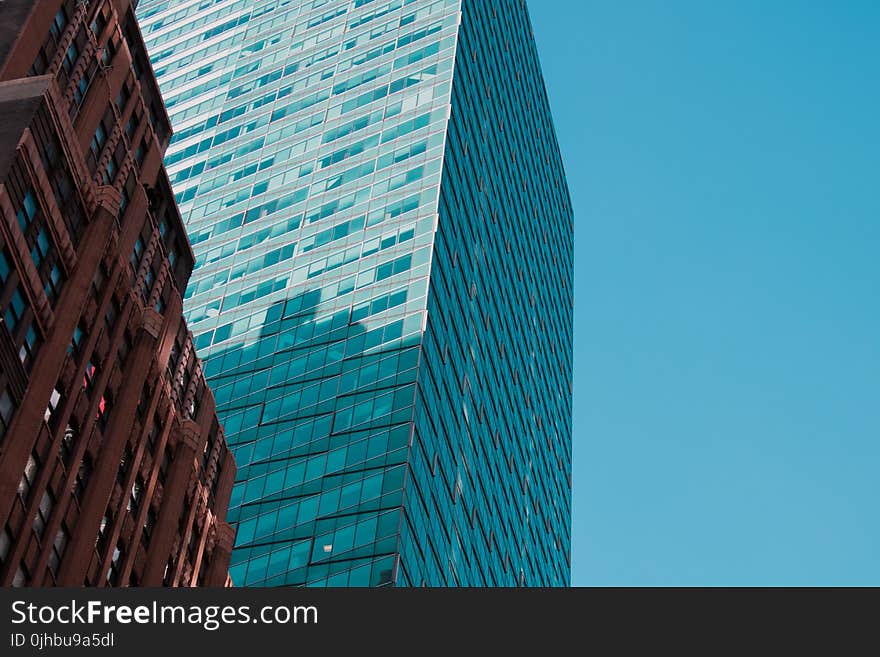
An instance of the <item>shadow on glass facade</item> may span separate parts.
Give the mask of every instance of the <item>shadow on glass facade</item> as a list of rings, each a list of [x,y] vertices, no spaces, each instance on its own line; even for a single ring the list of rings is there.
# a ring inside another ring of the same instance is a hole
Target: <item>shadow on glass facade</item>
[[[269,306],[259,340],[249,347],[237,347],[212,353],[205,367],[223,372],[214,379],[226,391],[218,408],[236,435],[231,447],[249,464],[240,471],[231,506],[236,509],[231,520],[240,524],[232,569],[246,585],[301,585],[320,577],[344,585],[379,585],[391,581],[398,539],[406,457],[411,430],[413,391],[398,384],[414,382],[418,355],[417,334],[403,341],[401,319],[370,333],[361,322],[350,323],[347,308],[319,321],[313,311],[320,298],[317,289]],[[370,344],[386,344],[382,350],[369,354]],[[393,335],[399,335],[397,348],[386,347]],[[241,380],[248,381],[240,396],[235,389]],[[289,347],[279,348],[278,341],[286,342],[291,335]]]

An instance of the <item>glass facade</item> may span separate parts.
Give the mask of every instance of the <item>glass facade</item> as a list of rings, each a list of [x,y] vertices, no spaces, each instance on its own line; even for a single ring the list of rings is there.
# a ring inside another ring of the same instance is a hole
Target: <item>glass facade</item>
[[[175,131],[165,162],[197,257],[184,307],[239,469],[228,518],[239,525],[230,571],[236,585],[378,586],[383,585],[568,585],[569,575],[571,413],[572,213],[525,5],[517,0],[492,3],[473,0],[141,0],[137,12]]]

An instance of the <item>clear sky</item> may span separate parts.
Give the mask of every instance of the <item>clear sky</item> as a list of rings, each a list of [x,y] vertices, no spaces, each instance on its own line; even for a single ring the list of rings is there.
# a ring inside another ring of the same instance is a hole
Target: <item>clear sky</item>
[[[529,0],[530,7],[576,212],[576,252],[573,585],[880,585],[880,39],[880,3],[868,1]]]

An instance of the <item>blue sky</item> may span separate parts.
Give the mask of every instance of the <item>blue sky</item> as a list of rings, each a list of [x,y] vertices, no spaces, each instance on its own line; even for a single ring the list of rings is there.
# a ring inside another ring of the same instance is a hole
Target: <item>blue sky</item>
[[[530,7],[576,212],[575,386],[572,580],[574,585],[880,585],[880,108],[880,4],[875,2],[657,1],[531,0]]]

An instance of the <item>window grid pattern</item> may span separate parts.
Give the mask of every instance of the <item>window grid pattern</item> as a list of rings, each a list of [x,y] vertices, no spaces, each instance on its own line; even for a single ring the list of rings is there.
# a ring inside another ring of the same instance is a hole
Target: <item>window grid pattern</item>
[[[138,11],[176,133],[165,160],[194,248],[196,264],[184,305],[240,469],[229,512],[239,531],[230,570],[236,585],[567,585],[569,580],[573,217],[526,6],[518,0],[221,0],[211,3],[141,0]]]
[[[528,16],[523,3],[470,0],[463,7],[429,294],[428,323],[424,334],[414,441],[409,463],[412,475],[407,487],[398,580],[401,585],[568,586],[569,580],[571,437],[573,216]]]
[[[137,5],[142,27],[175,132],[165,160],[197,262],[185,298],[185,313],[239,468],[228,517],[239,528],[229,573],[237,585],[385,586],[395,579],[408,449],[412,430],[421,338],[424,325],[460,0],[407,0],[159,2],[143,0]]]

